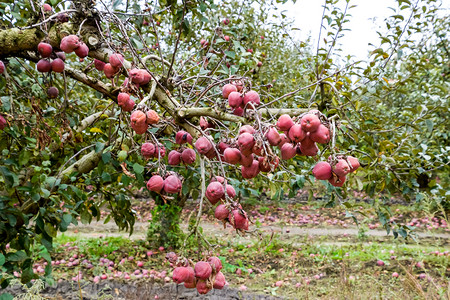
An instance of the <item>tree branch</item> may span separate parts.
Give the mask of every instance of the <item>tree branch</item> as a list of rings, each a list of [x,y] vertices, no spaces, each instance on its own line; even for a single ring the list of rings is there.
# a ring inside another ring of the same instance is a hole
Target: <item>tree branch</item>
[[[76,80],[81,82],[98,91],[106,96],[110,98],[117,103],[117,96],[119,92],[120,88],[113,88],[110,84],[106,84],[99,80],[88,76],[84,73],[78,70],[69,67],[65,67],[65,73],[69,76]]]
[[[304,113],[309,111],[309,109],[305,108],[288,109],[282,108],[272,108],[260,107],[262,108],[258,108],[258,111],[262,113],[260,114],[263,116],[269,116],[267,115],[274,116],[279,116],[283,114],[287,114],[291,116],[291,117],[300,115]]]
[[[238,123],[241,122],[245,122],[246,118],[238,116],[224,112],[218,111],[211,107],[200,107],[184,108],[184,107],[178,110],[178,117],[182,119],[186,118],[188,119],[194,117],[206,116],[220,120],[225,121],[229,121]]]
[[[36,28],[23,30],[16,28],[10,28],[12,29],[0,30],[0,57],[5,57],[15,55],[20,52],[25,51],[36,51],[39,43],[45,36],[43,32]]]
[[[184,107],[178,110],[178,117],[183,119],[184,118],[188,119],[190,118],[204,116],[210,117],[218,120],[225,121],[229,121],[239,123],[244,123],[248,120],[244,117],[237,116],[226,112],[218,111],[211,107],[194,107],[186,108]],[[293,109],[287,109],[267,108],[263,107],[258,109],[262,116],[270,115],[271,116],[278,116],[283,114],[287,114],[291,116],[297,116],[303,114],[309,110],[305,108]]]
[[[98,164],[101,158],[102,154],[102,152],[97,153],[93,150],[87,154],[71,165],[63,171],[61,172],[60,177],[62,178],[62,182],[64,183],[69,181],[69,175],[75,172],[77,172],[80,174],[84,174],[89,172],[95,168]]]
[[[160,84],[157,84],[154,96],[160,106],[170,114],[175,119],[177,123],[187,131],[194,137],[198,135],[198,131],[187,122],[183,120],[199,116],[207,116],[219,120],[240,123],[245,123],[246,118],[237,116],[229,113],[218,111],[210,107],[198,108],[200,107],[186,108],[182,108],[179,102],[174,99]],[[37,45],[43,38],[44,34],[36,28],[23,30],[15,28],[14,29],[0,30],[0,48],[0,56],[9,56],[21,54],[22,57],[37,62],[39,57],[25,51],[36,51]],[[91,77],[79,70],[66,66],[65,71],[66,75],[92,88],[110,98],[117,103],[117,98],[120,88],[106,84],[99,80]],[[71,33],[73,25],[62,24],[53,26],[50,31],[48,36],[50,43],[58,45],[60,41],[62,31]],[[273,109],[262,107],[258,109],[263,115],[278,115],[283,114],[298,115],[306,111],[302,109]],[[100,48],[89,52],[89,56],[106,62],[113,51],[107,48]],[[84,40],[91,41],[95,40],[95,44],[99,43],[100,39],[89,37],[84,37]],[[124,64],[125,69],[131,68],[130,62],[125,61]],[[143,87],[148,93],[151,87]],[[149,55],[146,59],[153,59]],[[89,36],[95,33],[89,32]]]

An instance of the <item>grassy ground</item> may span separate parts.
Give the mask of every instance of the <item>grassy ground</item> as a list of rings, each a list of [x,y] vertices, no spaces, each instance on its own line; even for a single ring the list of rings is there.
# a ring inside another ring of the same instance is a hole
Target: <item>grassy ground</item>
[[[364,203],[357,203],[367,216],[358,216],[358,229],[351,219],[345,217],[345,208],[322,209],[315,204],[275,203],[268,202],[263,204],[249,203],[243,205],[253,209],[248,211],[254,218],[253,228],[259,228],[242,237],[230,228],[224,229],[220,224],[212,222],[211,216],[205,216],[204,233],[215,248],[210,252],[203,248],[199,249],[197,241],[191,241],[185,249],[176,253],[196,261],[210,255],[216,255],[223,261],[223,272],[230,287],[244,293],[255,293],[278,296],[288,299],[450,299],[450,263],[448,231],[448,223],[430,212],[417,211],[417,207],[393,206],[394,218],[406,224],[414,220],[422,225],[416,229],[422,235],[416,240],[395,239],[391,236],[371,235],[372,231],[381,232],[370,206]],[[55,242],[55,251],[51,254],[54,266],[52,276],[55,281],[66,281],[86,283],[121,282],[128,284],[151,282],[167,286],[171,280],[172,268],[164,257],[172,249],[152,248],[140,237],[145,236],[145,231],[136,231],[139,238],[131,239],[124,233],[114,237],[108,235],[113,229],[100,223],[86,228],[73,228],[66,234],[59,234]],[[141,225],[145,227],[151,205],[144,202],[138,202],[135,209],[140,213]],[[37,255],[34,267],[36,273],[44,275],[46,261]],[[187,206],[183,214],[187,216],[194,207]],[[90,233],[94,228],[99,233],[95,237]]]
[[[281,296],[287,299],[449,299],[450,257],[446,248],[430,245],[409,245],[394,240],[379,242],[368,237],[361,241],[345,241],[346,237],[337,237],[341,241],[336,244],[336,237],[324,236],[319,239],[299,236],[294,242],[280,242],[279,236],[249,236],[244,238],[221,240],[215,240],[216,249],[213,253],[221,258],[224,267],[222,271],[231,287],[238,289],[244,293],[255,292],[262,294]],[[57,280],[76,279],[77,274],[82,273],[82,281],[104,281],[141,282],[150,281],[164,284],[170,281],[172,269],[165,258],[168,249],[149,249],[144,241],[133,241],[124,237],[84,238],[82,234],[69,236],[62,234],[57,238],[55,251],[51,257],[59,264],[54,266],[53,277]],[[196,249],[185,249],[184,255],[196,261],[205,255]],[[40,265],[45,261],[41,260],[35,266]],[[102,275],[109,278],[101,279]]]

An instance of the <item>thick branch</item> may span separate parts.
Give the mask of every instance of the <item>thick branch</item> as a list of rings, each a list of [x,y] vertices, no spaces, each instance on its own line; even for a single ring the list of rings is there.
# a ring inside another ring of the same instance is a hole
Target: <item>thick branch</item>
[[[95,168],[96,168],[101,158],[102,154],[102,152],[97,153],[93,150],[74,163],[62,172],[61,173],[60,177],[62,178],[62,182],[67,182],[69,179],[69,175],[75,172],[77,172],[80,174],[84,174],[89,172]]]
[[[162,107],[175,119],[177,120],[179,125],[181,126],[194,137],[198,136],[198,132],[194,127],[189,124],[185,122],[184,122],[181,117],[180,119],[177,113],[179,109],[180,105],[177,101],[169,97],[163,89],[158,85],[157,85],[154,96],[157,101],[160,105]]]
[[[68,181],[69,175],[75,172],[79,172],[79,175],[88,173],[97,167],[102,155],[103,151],[97,153],[93,150],[62,171],[57,177],[61,178],[63,183]],[[131,145],[131,141],[125,137],[120,137],[114,141],[114,145],[112,151],[116,150],[118,146],[124,143],[129,146]]]
[[[87,117],[80,122],[79,126],[78,126],[75,128],[74,129],[75,132],[81,132],[84,130],[97,120],[100,116],[104,114],[109,117],[113,116],[115,111],[111,110],[107,112],[103,111],[95,113]]]
[[[178,110],[178,117],[183,118],[188,118],[204,116],[212,117],[213,118],[224,121],[229,121],[239,123],[239,122],[243,123],[246,119],[243,117],[238,116],[231,114],[219,111],[218,111],[211,107],[193,107],[191,108],[182,108]]]
[[[97,119],[101,117],[102,113],[110,117],[114,115],[114,110],[111,110],[107,112],[103,111],[95,113],[83,119],[77,127],[75,127],[73,131],[77,132],[81,132],[85,130],[85,129],[93,124]],[[71,135],[71,134],[72,133],[68,132],[62,136],[61,140],[61,144],[64,145]],[[54,147],[60,147],[56,144],[54,144],[52,149],[56,148]]]
[[[303,108],[292,109],[276,108],[267,108],[263,107],[265,108],[259,108],[258,111],[260,112],[262,116],[279,116],[283,114],[287,114],[291,116],[292,117],[297,116],[309,111],[309,109]]]
[[[72,78],[85,84],[101,93],[110,98],[117,103],[117,96],[119,92],[120,88],[113,88],[110,84],[106,84],[96,78],[90,77],[81,71],[70,67],[66,65],[64,71],[66,75]],[[40,59],[38,57],[30,53],[21,55],[21,56],[27,59],[36,62]]]
[[[17,28],[10,28],[12,29],[0,30],[0,57],[4,57],[11,56],[23,51],[36,51],[38,43],[45,37],[44,33],[40,30],[36,28],[31,29],[21,30]]]
[[[71,23],[55,23],[48,31],[48,35],[38,28],[24,29],[15,28],[0,30],[0,57],[7,57],[18,56],[22,53],[28,51],[32,51],[36,52],[38,44],[45,39],[45,41],[51,44],[54,48],[59,49],[60,42],[63,37],[70,34],[75,34],[75,28],[78,26]],[[99,45],[100,39],[95,28],[91,26],[84,26],[82,33],[82,40],[88,45],[90,49],[96,49]]]

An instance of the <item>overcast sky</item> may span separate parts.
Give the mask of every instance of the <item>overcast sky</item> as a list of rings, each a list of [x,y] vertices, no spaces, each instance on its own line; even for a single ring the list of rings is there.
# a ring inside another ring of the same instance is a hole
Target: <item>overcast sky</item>
[[[344,36],[341,40],[344,55],[350,54],[353,55],[358,59],[366,59],[369,51],[375,49],[367,44],[371,43],[378,46],[380,42],[376,31],[385,32],[384,19],[395,12],[388,7],[398,8],[395,0],[352,0],[349,5],[358,5],[349,11],[352,16],[350,23],[346,23],[346,27],[351,29],[351,31],[346,31]],[[301,31],[293,31],[297,38],[304,41],[310,34],[314,42],[314,47],[316,47],[320,26],[323,9],[324,0],[297,0],[296,4],[288,3],[280,7],[289,18],[295,19],[295,26],[301,29]],[[446,0],[443,2],[447,8],[450,7],[450,1]],[[409,14],[411,10],[405,10],[403,14]]]

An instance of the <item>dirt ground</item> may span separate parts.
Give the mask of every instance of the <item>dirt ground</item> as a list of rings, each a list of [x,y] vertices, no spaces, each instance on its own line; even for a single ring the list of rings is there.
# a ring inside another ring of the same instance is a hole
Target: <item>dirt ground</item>
[[[131,300],[138,299],[142,300],[153,299],[175,299],[194,300],[201,299],[218,300],[247,299],[258,300],[262,299],[269,300],[284,299],[284,298],[244,292],[226,286],[221,290],[214,289],[206,295],[199,295],[196,289],[188,289],[181,285],[177,285],[173,283],[163,285],[146,282],[123,283],[115,281],[110,281],[97,284],[89,283],[82,284],[81,289],[82,299],[87,300],[107,299],[124,300]],[[74,282],[63,281],[58,283],[54,286],[45,288],[40,295],[46,299],[63,300],[80,300],[80,287]],[[17,296],[25,291],[17,285],[9,288],[5,291]]]

